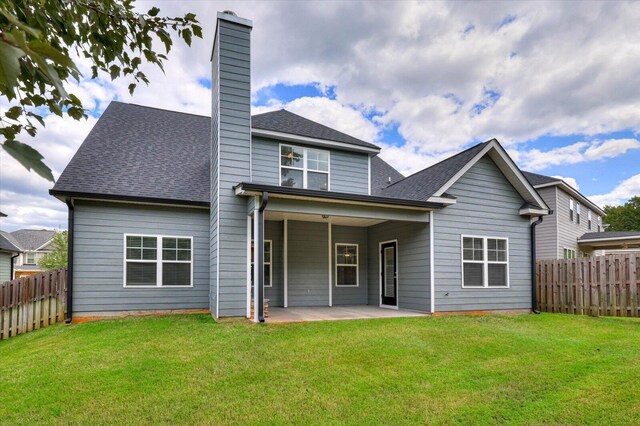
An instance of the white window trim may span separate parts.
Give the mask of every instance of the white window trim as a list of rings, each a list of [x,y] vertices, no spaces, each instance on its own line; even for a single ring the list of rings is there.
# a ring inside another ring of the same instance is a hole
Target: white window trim
[[[25,260],[24,264],[27,265],[36,265],[37,263],[37,257],[35,252],[33,251],[29,251],[25,253]],[[33,255],[33,262],[29,262],[29,255]]]
[[[573,259],[577,258],[577,251],[574,249],[567,247],[563,247],[563,259]],[[565,251],[569,251],[573,253],[573,257],[566,258],[565,255]]]
[[[569,220],[572,222],[574,222],[574,217],[575,215],[574,210],[575,206],[573,198],[569,198]]]
[[[576,224],[580,224],[581,208],[579,201],[578,203],[577,201],[575,205],[576,207]]]
[[[194,251],[193,236],[160,235],[140,234],[133,234],[125,233],[123,239],[123,288],[148,289],[155,289],[170,288],[174,289],[181,288],[193,288],[194,284],[193,278],[194,268]],[[156,259],[152,261],[143,259],[128,260],[126,256],[127,248],[127,236],[142,237],[148,237],[157,239],[156,247],[157,255]],[[126,262],[137,263],[156,263],[156,286],[130,285],[126,285],[127,273]],[[191,259],[188,261],[163,260],[162,243],[162,238],[170,238],[189,239],[191,242],[191,251],[190,249]],[[163,272],[162,267],[163,263],[187,263],[191,264],[190,273],[190,286],[180,285],[162,285]]]
[[[271,240],[264,239],[264,242],[269,244],[270,248],[269,252],[270,256],[269,260],[268,262],[265,258],[264,261],[264,265],[270,265],[269,274],[269,281],[270,285],[264,285],[265,288],[272,288],[273,286],[273,282],[272,278],[273,274],[272,259],[273,251],[272,253],[273,248],[273,244]],[[253,239],[252,238],[251,242],[254,249],[255,251],[255,243]],[[250,265],[254,265],[255,261],[250,261]],[[255,254],[254,252],[254,256],[255,258]]]
[[[510,288],[509,248],[509,237],[493,236],[488,236],[468,235],[462,234],[460,240],[461,268],[461,279],[462,277],[461,287],[465,289],[495,289],[502,290]],[[483,287],[473,286],[464,286],[464,263],[474,263],[483,264],[483,275],[482,279],[483,283]],[[483,239],[483,261],[469,260],[464,260],[464,238],[472,238]],[[506,264],[506,286],[488,286],[488,268],[489,264]],[[506,244],[506,261],[488,261],[488,247],[487,240],[489,239],[505,240]]]
[[[359,287],[359,245],[355,243],[335,243],[334,253],[335,265],[335,271],[334,269],[335,277],[335,287],[355,288]],[[337,261],[338,250],[338,246],[351,246],[356,248],[356,258],[357,262],[355,264],[339,264]],[[356,285],[340,284],[338,282],[338,275],[337,271],[339,266],[354,267],[355,265],[356,271]]]
[[[309,171],[313,173],[323,173],[327,174],[327,191],[331,191],[331,152],[328,150],[313,148],[309,148],[297,145],[284,143],[280,143],[278,148],[279,180],[279,186],[282,186],[282,168],[303,171],[303,188],[308,190],[308,179],[307,175]],[[282,146],[296,148],[303,151],[303,167],[283,166],[281,158],[282,156]],[[308,150],[326,152],[328,156],[327,166],[328,170],[327,171],[309,170],[307,165],[308,157]]]

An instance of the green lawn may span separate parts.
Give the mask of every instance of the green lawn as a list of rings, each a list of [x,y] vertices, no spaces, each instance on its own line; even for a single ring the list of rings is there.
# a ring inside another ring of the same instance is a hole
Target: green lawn
[[[640,424],[640,321],[545,314],[510,316],[414,318],[328,322],[268,326],[243,323],[215,323],[207,314],[105,321],[69,326],[59,325],[0,342],[0,423],[66,423],[102,424],[144,423],[279,424],[284,423],[411,424]]]

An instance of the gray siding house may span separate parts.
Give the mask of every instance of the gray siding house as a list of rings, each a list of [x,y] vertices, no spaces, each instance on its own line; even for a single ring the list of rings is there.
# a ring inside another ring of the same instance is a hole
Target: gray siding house
[[[537,227],[536,253],[538,259],[562,259],[593,255],[598,246],[580,244],[579,240],[587,234],[599,233],[604,231],[603,220],[605,213],[601,208],[561,179],[528,172],[523,172],[553,212],[553,214],[545,218],[543,222]]]
[[[531,309],[532,236],[540,217],[549,213],[546,203],[496,140],[484,142],[406,178],[379,157],[380,147],[283,110],[251,116],[250,59],[251,22],[228,13],[219,13],[212,57],[212,117],[204,117],[112,101],[50,192],[69,207],[70,266],[69,316],[128,311],[208,309],[214,317],[249,317],[255,301],[254,321],[263,321],[263,300],[268,298],[270,306],[295,307],[361,305],[435,313],[462,311]]]

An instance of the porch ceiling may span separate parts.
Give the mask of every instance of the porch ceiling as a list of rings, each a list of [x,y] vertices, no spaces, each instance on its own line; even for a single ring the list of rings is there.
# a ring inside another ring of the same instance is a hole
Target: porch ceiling
[[[265,220],[272,221],[281,221],[285,219],[297,221],[331,223],[332,225],[361,227],[369,227],[386,221],[385,220],[364,218],[337,216],[331,216],[315,214],[293,213],[288,212],[270,211],[266,210],[265,213]]]

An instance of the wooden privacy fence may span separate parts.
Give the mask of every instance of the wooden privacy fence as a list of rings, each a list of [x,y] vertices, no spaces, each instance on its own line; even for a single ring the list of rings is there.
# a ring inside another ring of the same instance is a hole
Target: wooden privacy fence
[[[44,327],[55,323],[64,321],[65,315],[66,276],[68,271],[65,268],[47,271],[41,274],[25,277],[0,284],[0,339],[4,339]]]
[[[583,258],[556,260],[537,260],[536,270],[538,307],[540,311],[600,316],[640,317],[639,307],[640,279],[640,253],[629,253]]]

